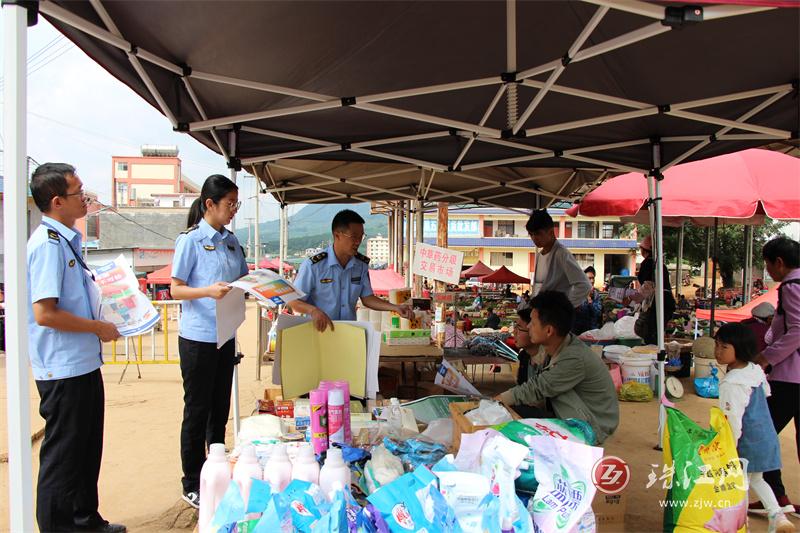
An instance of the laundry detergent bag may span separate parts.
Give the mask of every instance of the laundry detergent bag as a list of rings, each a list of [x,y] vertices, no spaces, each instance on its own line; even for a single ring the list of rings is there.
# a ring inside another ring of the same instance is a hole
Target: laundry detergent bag
[[[705,430],[680,411],[667,407],[667,430],[663,436],[664,484],[667,490],[664,506],[664,532],[696,532],[745,533],[748,505],[746,475],[738,456],[733,435],[727,420],[720,409],[713,407],[710,414],[710,428]]]

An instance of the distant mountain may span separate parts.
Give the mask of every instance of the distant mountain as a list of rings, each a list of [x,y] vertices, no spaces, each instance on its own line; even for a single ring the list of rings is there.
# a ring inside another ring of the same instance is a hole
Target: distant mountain
[[[289,217],[289,254],[314,247],[322,247],[328,244],[331,238],[330,224],[335,215],[343,209],[352,209],[361,215],[365,220],[365,232],[369,238],[378,234],[386,236],[388,232],[388,218],[384,215],[370,215],[370,204],[363,203],[359,204],[340,204],[308,205]],[[274,220],[259,224],[259,235],[261,243],[266,246],[266,253],[274,254],[278,252],[278,244],[279,220]],[[236,234],[242,244],[246,244],[248,237],[248,227],[237,228]]]

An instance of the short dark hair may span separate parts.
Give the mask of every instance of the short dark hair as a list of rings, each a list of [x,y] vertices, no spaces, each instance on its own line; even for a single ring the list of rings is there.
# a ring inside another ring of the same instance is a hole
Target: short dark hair
[[[733,346],[736,359],[743,362],[749,362],[753,361],[758,351],[756,336],[752,329],[747,326],[740,323],[725,323],[717,331],[714,338],[719,341]]]
[[[357,224],[365,224],[365,220],[355,211],[349,209],[345,209],[338,212],[333,219],[331,226],[332,233],[338,230],[347,230],[350,224],[356,223]]]
[[[487,311],[489,314],[493,313],[493,308],[488,306]]]
[[[767,242],[762,249],[762,254],[763,258],[773,263],[780,257],[783,261],[784,265],[788,268],[792,269],[800,267],[800,243],[788,237],[777,237]]]
[[[541,210],[533,210],[526,224],[526,230],[530,233],[540,230],[554,228],[554,221],[547,211],[548,210],[543,209]]]
[[[591,273],[596,276],[596,271],[593,266],[589,266],[584,269],[584,273],[589,274],[587,273]]]
[[[559,336],[564,337],[571,331],[574,319],[574,308],[565,294],[557,291],[544,291],[539,293],[530,300],[530,308],[537,311],[539,321],[544,325],[549,325],[555,328]]]
[[[48,162],[37,167],[32,176],[30,184],[31,193],[35,203],[39,210],[43,213],[49,213],[52,199],[58,196],[65,196],[68,192],[67,177],[68,173],[74,175],[76,169],[71,165],[64,163],[52,163]]]
[[[526,323],[529,324],[531,320],[531,310],[529,307],[527,307],[520,309],[516,312],[521,320]]]

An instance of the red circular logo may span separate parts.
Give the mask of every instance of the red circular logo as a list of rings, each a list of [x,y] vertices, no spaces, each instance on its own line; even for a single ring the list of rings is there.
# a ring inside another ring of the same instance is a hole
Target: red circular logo
[[[616,494],[624,490],[630,480],[630,469],[627,463],[621,458],[614,456],[606,456],[597,461],[592,470],[592,480],[597,489],[606,494]]]

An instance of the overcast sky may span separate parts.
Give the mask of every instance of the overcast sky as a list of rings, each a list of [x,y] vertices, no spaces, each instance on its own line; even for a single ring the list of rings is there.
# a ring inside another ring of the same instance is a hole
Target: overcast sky
[[[28,30],[28,155],[38,162],[66,162],[75,165],[87,189],[97,193],[101,202],[111,203],[111,157],[117,155],[139,155],[142,144],[178,145],[183,173],[200,186],[210,173],[229,174],[224,159],[187,135],[173,132],[169,120],[94,62],[40,16],[38,24]],[[254,201],[255,179],[242,179],[243,173],[239,173],[240,196],[244,205],[238,218],[244,224],[244,218],[254,216]],[[278,218],[277,202],[262,195],[260,216],[262,220]],[[0,38],[0,52],[4,44]],[[301,208],[296,205],[291,212]],[[0,36],[3,29],[0,23]]]

